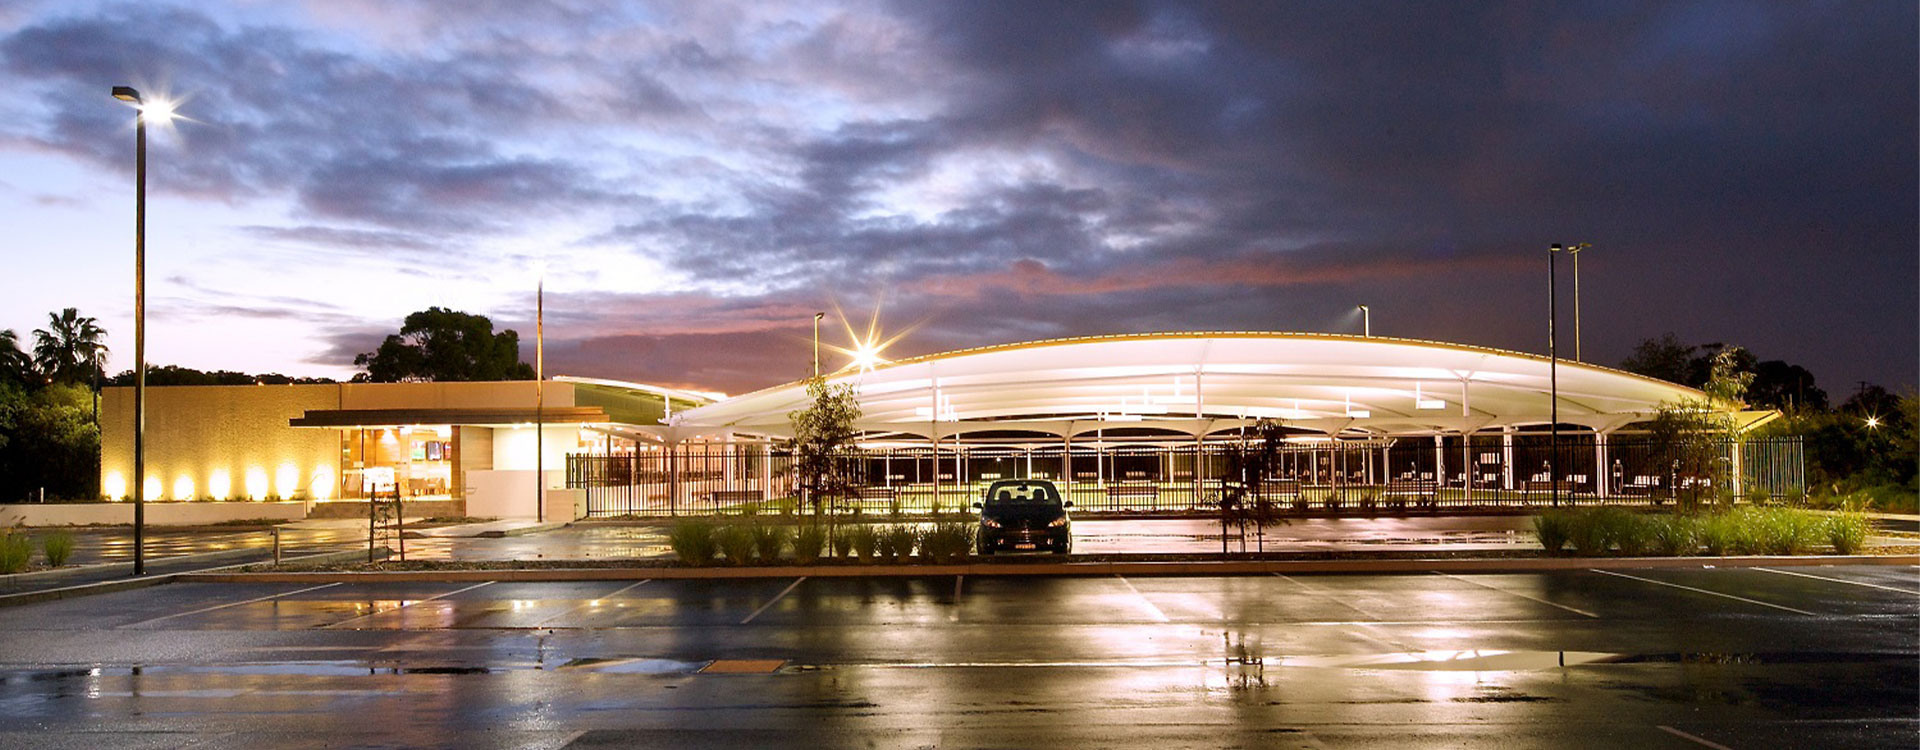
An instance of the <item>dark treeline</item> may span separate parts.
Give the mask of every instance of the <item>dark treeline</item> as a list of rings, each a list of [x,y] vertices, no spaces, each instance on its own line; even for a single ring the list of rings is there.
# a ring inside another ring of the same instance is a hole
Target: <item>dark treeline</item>
[[[1920,496],[1920,440],[1920,400],[1912,391],[1898,395],[1879,385],[1860,383],[1836,405],[1808,368],[1780,360],[1761,360],[1742,348],[1716,343],[1687,345],[1672,333],[1642,341],[1619,366],[1628,371],[1698,388],[1711,378],[1713,359],[1725,351],[1740,370],[1753,376],[1742,398],[1750,408],[1780,410],[1784,417],[1761,428],[1763,434],[1802,436],[1805,441],[1811,493],[1826,497],[1865,494],[1883,509],[1913,511]]]

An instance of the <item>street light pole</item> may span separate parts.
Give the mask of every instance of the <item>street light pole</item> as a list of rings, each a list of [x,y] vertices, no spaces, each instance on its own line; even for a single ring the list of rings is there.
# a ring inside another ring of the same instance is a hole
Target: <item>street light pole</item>
[[[135,335],[134,368],[135,375],[133,484],[134,506],[134,575],[145,575],[144,540],[144,395],[146,378],[144,352],[144,230],[146,167],[146,147],[144,103],[138,91],[129,86],[116,86],[111,90],[114,98],[136,105],[136,212],[135,243]]]
[[[1572,259],[1574,316],[1575,342],[1575,361],[1584,362],[1581,345],[1581,315],[1579,273],[1579,264],[1578,260],[1580,251],[1590,247],[1590,243],[1579,243],[1568,246],[1568,252]]]
[[[819,331],[820,323],[824,317],[825,312],[818,312],[814,315],[813,338],[813,377],[818,378],[820,374],[819,341]]]
[[[536,521],[544,524],[544,437],[543,433],[544,421],[544,268],[537,283],[536,302],[536,387],[537,393],[536,410]]]
[[[1370,338],[1370,308],[1365,303],[1357,306],[1363,317],[1363,335]]]
[[[1559,453],[1558,431],[1557,360],[1557,287],[1556,262],[1563,245],[1556,243],[1550,246],[1549,279],[1549,309],[1550,399],[1550,455],[1548,463],[1549,471],[1548,481],[1552,492],[1552,505],[1557,508],[1560,502],[1558,461]]]

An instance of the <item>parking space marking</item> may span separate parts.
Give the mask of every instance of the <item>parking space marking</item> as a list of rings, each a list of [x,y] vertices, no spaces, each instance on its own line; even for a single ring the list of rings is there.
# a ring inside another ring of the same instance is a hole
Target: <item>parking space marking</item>
[[[1379,625],[1390,624],[1431,624],[1422,622],[1400,623],[1389,623],[1376,614],[1344,601],[1326,590],[1297,579],[1275,572],[1274,576],[1293,583],[1314,594],[1359,613],[1371,620],[1337,624],[1354,627],[1348,632],[1357,637],[1375,644],[1399,651],[1408,652],[1420,650],[1400,641],[1374,636],[1365,631],[1377,631]]]
[[[1696,592],[1771,608],[1808,616],[1818,616],[1817,613],[1807,611],[1719,592],[1677,584],[1611,571],[1595,569],[1588,569],[1593,572],[1631,579],[1653,584]]]
[[[1702,738],[1666,725],[1658,725],[1657,728],[1675,736],[1691,741],[1705,747],[1712,748],[1715,750],[1732,750],[1732,748]]]
[[[494,581],[487,581],[481,583],[417,600],[408,601],[395,609],[376,612],[372,612],[354,617],[324,626],[323,629],[337,628],[348,623],[385,613],[399,611],[415,604],[439,599],[486,586],[495,583]]]
[[[1135,588],[1132,583],[1120,575],[1116,574],[1113,576],[1129,589],[1144,608],[1157,622],[1170,623],[1170,618]]]
[[[276,594],[264,596],[237,602],[231,602],[153,618],[121,626],[121,628],[132,628],[170,619],[255,603],[331,587],[341,585],[341,582],[333,582]]]
[[[540,627],[551,621],[567,616],[591,606],[597,605],[600,601],[617,597],[638,586],[648,583],[651,579],[643,579],[620,588],[607,594],[600,596],[562,612],[541,620],[533,625],[533,627]]]
[[[1827,577],[1792,571],[1780,570],[1762,567],[1756,567],[1752,569],[1766,572],[1833,582],[1880,589],[1910,595],[1920,594],[1920,591],[1878,584]]]
[[[803,576],[798,578],[774,597],[770,599],[749,615],[740,621],[739,625],[744,625],[749,623],[779,600],[789,593],[807,579]]]
[[[1554,607],[1590,618],[1600,618],[1597,614],[1584,610],[1572,607],[1477,581],[1464,577],[1434,570],[1435,574],[1456,580]]]

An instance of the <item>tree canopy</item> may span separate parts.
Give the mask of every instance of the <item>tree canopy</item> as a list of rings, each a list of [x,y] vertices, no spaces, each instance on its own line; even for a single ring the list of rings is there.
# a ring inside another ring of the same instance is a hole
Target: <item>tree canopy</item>
[[[477,381],[530,379],[536,376],[533,368],[519,359],[518,334],[510,329],[495,333],[492,322],[487,317],[436,307],[407,315],[399,334],[387,336],[377,351],[357,356],[353,364],[365,368],[365,379],[374,382],[443,381]]]
[[[79,315],[76,308],[68,307],[57,313],[48,313],[49,323],[47,328],[34,330],[33,360],[41,375],[51,382],[62,383],[89,383],[95,380],[108,350],[104,343],[106,335],[95,318]]]
[[[245,385],[320,384],[337,382],[329,378],[292,377],[276,373],[251,374],[225,370],[205,371],[172,365],[160,366],[148,365],[146,383],[150,386]],[[133,371],[129,369],[114,376],[107,381],[108,386],[132,386],[134,382]]]

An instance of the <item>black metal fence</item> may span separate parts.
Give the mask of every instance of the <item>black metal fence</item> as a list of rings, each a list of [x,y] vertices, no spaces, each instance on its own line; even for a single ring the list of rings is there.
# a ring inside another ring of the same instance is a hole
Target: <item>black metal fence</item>
[[[1799,437],[1767,438],[1722,444],[1708,467],[1685,470],[1672,449],[1642,438],[1617,436],[1598,444],[1591,435],[1562,436],[1556,470],[1547,436],[1524,433],[1417,439],[1288,443],[1259,490],[1284,511],[1307,513],[1399,513],[1598,504],[1641,505],[1729,496],[1747,501],[1799,497],[1804,487],[1804,451]],[[834,500],[831,512],[877,514],[929,514],[969,508],[991,481],[1015,477],[1055,480],[1080,512],[1153,513],[1207,512],[1217,509],[1221,498],[1239,484],[1231,445],[1210,444],[1160,447],[1038,447],[970,446],[963,449],[866,451],[849,467],[859,486],[852,497]],[[732,512],[792,512],[798,508],[798,482],[788,450],[755,445],[694,444],[627,453],[569,455],[567,463],[567,487],[586,490],[589,516],[695,516]]]

